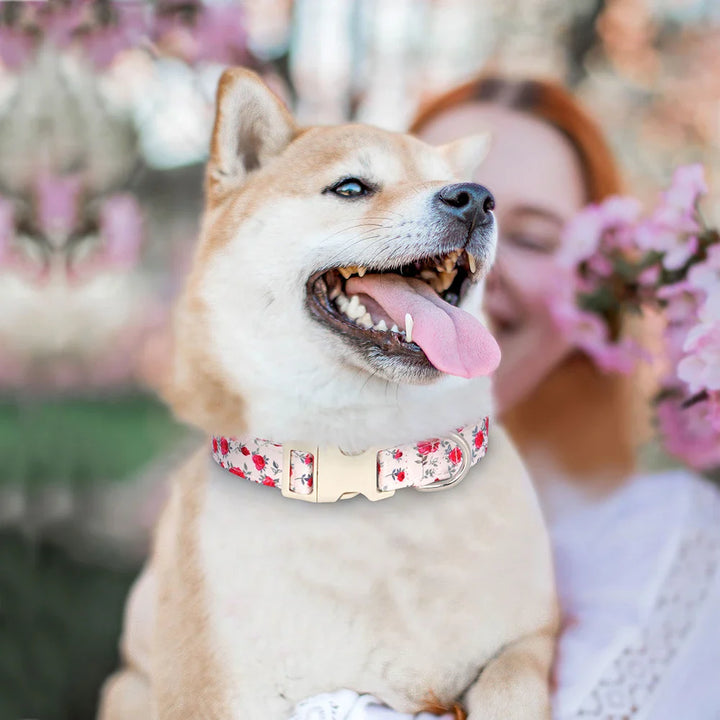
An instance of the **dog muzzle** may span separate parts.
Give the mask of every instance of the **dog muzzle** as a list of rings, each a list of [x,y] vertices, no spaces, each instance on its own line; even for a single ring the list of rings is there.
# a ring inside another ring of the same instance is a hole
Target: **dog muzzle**
[[[280,489],[285,497],[316,503],[333,502],[360,494],[373,501],[391,497],[397,489],[412,488],[421,491],[434,491],[447,489],[460,483],[475,464],[487,453],[489,419],[485,418],[477,424],[448,433],[445,437],[384,449],[373,448],[358,454],[348,454],[335,447],[320,447],[297,443],[282,445],[258,438],[228,438],[216,436],[212,440],[212,454],[217,463],[234,475],[256,483]]]

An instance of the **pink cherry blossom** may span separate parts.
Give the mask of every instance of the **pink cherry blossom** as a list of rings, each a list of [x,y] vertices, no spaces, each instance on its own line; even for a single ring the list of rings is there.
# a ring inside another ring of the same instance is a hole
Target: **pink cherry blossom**
[[[696,254],[699,247],[698,236],[690,236],[684,241],[677,242],[672,246],[667,248],[662,261],[665,268],[669,270],[676,270],[682,268],[692,256]]]
[[[655,264],[650,265],[640,272],[637,279],[639,284],[644,287],[655,287],[660,279],[661,269],[659,264],[655,263]]]
[[[36,181],[37,220],[41,230],[52,240],[55,235],[66,235],[74,229],[79,211],[78,207],[81,188],[81,180],[79,175],[59,176],[43,174]]]
[[[33,37],[22,29],[8,26],[4,24],[0,24],[0,60],[7,66],[12,69],[20,68],[31,54],[36,42]]]
[[[192,64],[203,60],[231,64],[242,64],[248,62],[245,11],[241,3],[196,3],[192,5],[193,15],[190,19],[173,11],[173,4],[169,2],[161,2],[154,28],[154,35],[159,45],[170,53],[181,57],[187,62]]]
[[[698,233],[702,230],[698,221],[696,205],[701,195],[707,192],[703,168],[699,165],[691,165],[678,168],[674,174],[670,188],[661,194],[659,202],[649,218],[637,224],[635,239],[639,248],[646,251],[655,251],[663,254],[663,266],[669,270],[681,269],[698,250]]]
[[[138,263],[143,237],[143,220],[141,208],[134,195],[127,193],[119,193],[109,197],[103,201],[98,214],[100,244],[89,256],[74,262],[69,266],[69,275],[72,281],[79,282],[102,270],[123,271],[131,269]]]
[[[693,211],[700,197],[708,192],[704,169],[701,163],[679,167],[675,170],[670,187],[663,194],[664,201],[667,205],[689,213]]]
[[[633,233],[628,231],[636,221],[640,213],[641,205],[636,198],[621,196],[611,196],[601,203],[589,205],[567,224],[563,232],[560,249],[557,256],[560,263],[566,266],[574,266],[593,257],[599,249],[602,240],[608,241],[604,236],[612,231],[613,246],[623,247],[632,241]]]
[[[690,392],[694,394],[704,390],[720,391],[720,316],[716,321],[708,323],[700,323],[690,330],[682,348],[687,355],[678,363],[677,372],[679,378],[688,384]]]
[[[116,2],[112,4],[114,17],[110,23],[104,25],[96,24],[82,41],[82,49],[97,68],[105,68],[110,65],[119,53],[125,49],[139,45],[149,30],[147,12],[142,3],[134,2]]]
[[[682,460],[697,470],[708,470],[720,466],[720,421],[718,421],[718,405],[714,402],[699,402],[689,407],[683,407],[679,401],[670,399],[660,402],[657,408],[658,423],[663,443],[668,452]]]
[[[589,258],[598,249],[604,227],[600,211],[596,205],[590,205],[573,218],[565,227],[562,235],[560,248],[556,256],[560,265],[567,267],[573,267]]]
[[[695,287],[686,280],[667,285],[661,286],[656,290],[655,299],[663,302],[665,306],[665,314],[669,319],[674,320],[691,316],[696,317],[699,305],[704,296],[703,291]],[[670,310],[672,303],[678,303],[678,310]]]
[[[702,322],[715,322],[720,320],[720,278],[718,278],[714,286],[708,288],[706,298],[698,313],[698,316]]]
[[[689,270],[687,277],[688,284],[695,289],[701,289],[708,293],[720,283],[720,244],[716,244],[708,248],[706,259],[702,262],[695,265]]]
[[[607,197],[600,205],[600,210],[604,225],[606,229],[619,226],[630,225],[638,220],[642,210],[642,205],[638,199],[630,196],[616,196]]]
[[[588,258],[588,269],[592,274],[601,278],[608,278],[613,274],[614,268],[612,260],[603,254],[597,253]]]
[[[687,261],[698,250],[698,239],[696,234],[700,228],[694,220],[663,217],[657,210],[650,218],[638,224],[635,230],[635,242],[640,250],[657,252],[663,254],[662,263],[666,269],[673,270],[683,267]]]
[[[611,197],[603,203],[588,206],[566,226],[558,259],[558,280],[552,296],[547,298],[551,315],[567,340],[588,354],[602,370],[628,373],[643,352],[631,341],[611,338],[604,314],[608,309],[663,312],[666,322],[664,334],[664,364],[669,370],[662,384],[665,393],[671,393],[673,399],[661,402],[657,412],[663,439],[669,451],[701,470],[720,464],[720,245],[717,234],[704,228],[698,210],[698,202],[707,189],[701,165],[677,168],[670,185],[650,214],[641,220],[639,203],[631,198]],[[683,407],[692,398],[689,408]]]
[[[131,268],[137,261],[142,240],[142,215],[137,199],[128,192],[111,196],[104,202],[100,211],[100,233],[105,244],[104,255],[105,264],[118,268]]]
[[[629,341],[616,342],[610,341],[608,327],[602,318],[596,314],[584,311],[574,306],[559,303],[549,306],[554,321],[565,337],[577,347],[586,352],[602,370],[609,372],[621,372],[626,373],[632,370],[639,356],[639,348]]]
[[[107,67],[120,51],[139,44],[148,31],[150,16],[143,2],[123,2],[109,3],[109,9],[89,0],[68,0],[61,3],[28,2],[18,3],[18,11],[12,24],[0,26],[0,56],[5,63],[14,68],[18,67],[34,55],[35,49],[43,43],[50,43],[56,48],[77,50],[91,60],[96,67]]]

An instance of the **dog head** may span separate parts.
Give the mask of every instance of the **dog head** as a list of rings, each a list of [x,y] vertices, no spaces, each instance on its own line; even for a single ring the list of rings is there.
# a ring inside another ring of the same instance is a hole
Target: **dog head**
[[[172,400],[179,414],[212,432],[250,432],[280,442],[299,440],[336,444],[348,449],[427,436],[488,414],[490,373],[500,360],[497,345],[479,321],[482,281],[495,255],[496,234],[492,195],[478,184],[457,182],[479,164],[488,142],[483,136],[435,149],[412,137],[360,125],[299,129],[277,97],[251,72],[235,69],[226,71],[219,85],[216,119],[206,180],[207,207],[194,266],[178,314]]]

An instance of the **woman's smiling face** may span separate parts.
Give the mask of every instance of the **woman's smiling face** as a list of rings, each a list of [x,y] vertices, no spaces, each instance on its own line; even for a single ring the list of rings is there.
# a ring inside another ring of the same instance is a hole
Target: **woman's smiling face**
[[[580,162],[571,144],[560,132],[541,120],[520,112],[489,103],[472,103],[449,110],[430,122],[419,135],[432,144],[441,144],[469,134],[490,131],[492,138],[490,152],[473,179],[489,188],[495,196],[499,236],[497,259],[485,289],[485,311],[502,353],[501,365],[494,375],[495,393],[499,411],[505,412],[528,396],[548,374],[572,349],[554,324],[545,300],[559,278],[555,258],[563,226],[586,204],[586,194]]]

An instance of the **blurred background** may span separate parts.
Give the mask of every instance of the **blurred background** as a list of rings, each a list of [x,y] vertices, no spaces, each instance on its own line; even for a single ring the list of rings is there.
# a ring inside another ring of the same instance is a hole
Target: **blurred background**
[[[241,64],[259,71],[305,123],[331,123],[351,118],[402,131],[424,99],[483,70],[554,77],[571,87],[599,119],[625,171],[628,191],[652,199],[679,163],[702,161],[714,189],[720,185],[720,1],[707,0],[250,0],[231,2],[87,2],[51,0],[44,2],[0,2],[0,719],[83,720],[93,717],[99,683],[117,664],[116,649],[125,594],[147,551],[151,526],[163,499],[165,479],[198,438],[175,422],[152,391],[167,369],[169,313],[191,255],[202,205],[201,188],[217,79],[225,66]]]

